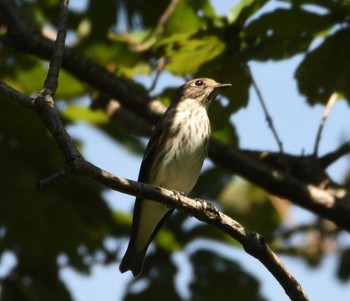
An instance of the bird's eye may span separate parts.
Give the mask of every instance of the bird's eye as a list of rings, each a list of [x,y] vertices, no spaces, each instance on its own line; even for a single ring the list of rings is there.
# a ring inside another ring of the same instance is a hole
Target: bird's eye
[[[195,85],[198,86],[203,86],[204,84],[205,83],[201,80],[197,80],[196,82],[195,80]]]

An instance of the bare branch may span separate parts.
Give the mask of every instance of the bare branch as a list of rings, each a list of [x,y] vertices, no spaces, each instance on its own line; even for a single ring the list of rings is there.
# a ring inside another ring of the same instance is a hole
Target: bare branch
[[[334,92],[330,97],[327,103],[321,119],[321,121],[318,130],[315,142],[313,155],[314,155],[316,158],[318,154],[318,150],[321,139],[322,132],[327,118],[337,98],[339,94],[338,92]]]
[[[273,120],[269,113],[265,102],[261,92],[253,76],[249,66],[248,64],[245,64],[246,71],[248,74],[252,83],[252,85],[256,93],[265,115],[265,117],[269,127],[271,130],[279,148],[281,155],[285,154],[284,153],[283,144],[279,137],[279,136],[275,127],[273,123]]]
[[[164,56],[160,58],[157,66],[154,80],[153,80],[151,85],[149,89],[148,88],[148,93],[152,92],[156,86],[157,83],[160,75],[163,70],[165,69],[166,63],[167,61],[165,57]]]
[[[39,191],[43,191],[46,187],[50,186],[60,181],[68,176],[68,174],[64,168],[63,170],[45,179],[39,180],[37,183],[37,188]]]
[[[58,19],[58,28],[56,40],[54,49],[52,57],[50,61],[49,69],[44,85],[44,87],[40,94],[44,95],[49,94],[53,97],[58,86],[58,78],[63,58],[67,28],[68,12],[68,6],[69,0],[61,0],[60,5],[60,10]]]
[[[337,149],[325,155],[319,159],[323,168],[327,168],[330,165],[335,162],[340,158],[345,155],[350,153],[350,140],[342,145]]]
[[[19,105],[27,108],[32,109],[34,101],[34,99],[30,97],[25,96],[5,83],[1,81],[0,82],[0,93],[1,97],[11,101]]]
[[[158,22],[157,27],[161,27],[165,26],[165,25],[171,16],[175,9],[179,1],[180,0],[171,0],[165,11],[163,13]]]
[[[49,95],[45,95],[44,97],[37,97],[35,100],[35,105],[33,108],[40,117],[52,135],[55,139],[63,155],[64,155],[66,164],[74,163],[75,158],[81,158],[82,156],[73,143],[71,138],[64,127],[62,126],[59,114],[56,108],[53,98]]]

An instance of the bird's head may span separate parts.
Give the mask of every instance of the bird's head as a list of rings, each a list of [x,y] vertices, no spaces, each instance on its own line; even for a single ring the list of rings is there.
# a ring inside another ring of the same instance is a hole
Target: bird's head
[[[220,91],[226,88],[231,86],[231,84],[222,84],[218,83],[212,79],[206,78],[197,78],[187,82],[179,88],[176,94],[175,100],[180,101],[183,99],[192,99],[200,104],[207,107],[210,103]]]

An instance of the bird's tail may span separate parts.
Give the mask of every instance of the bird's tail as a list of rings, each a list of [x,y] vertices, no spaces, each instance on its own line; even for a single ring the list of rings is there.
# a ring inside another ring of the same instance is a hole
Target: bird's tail
[[[142,250],[138,251],[135,246],[136,242],[139,238],[137,230],[139,226],[139,222],[134,221],[139,221],[139,217],[137,217],[137,209],[134,213],[134,218],[133,222],[131,235],[128,247],[126,252],[121,262],[119,269],[123,273],[129,270],[131,271],[135,277],[139,276],[142,270],[144,259],[149,245],[155,236],[172,213],[175,209],[170,209],[166,208],[164,216],[162,218],[155,227],[149,237],[148,241],[145,245]]]
[[[135,277],[139,276],[142,270],[142,269],[147,248],[144,248],[144,250],[140,252],[137,252],[135,248],[132,244],[129,244],[128,248],[120,264],[119,269],[121,273],[123,273],[129,270],[133,273],[134,277]]]

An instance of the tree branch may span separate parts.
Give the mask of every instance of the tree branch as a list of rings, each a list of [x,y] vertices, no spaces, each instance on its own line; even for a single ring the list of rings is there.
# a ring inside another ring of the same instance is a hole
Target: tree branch
[[[318,150],[321,139],[323,129],[327,118],[337,98],[339,94],[338,92],[334,92],[330,97],[327,103],[321,119],[321,121],[318,130],[315,142],[313,155],[314,155],[316,158],[318,154]]]
[[[61,0],[60,5],[60,10],[58,19],[58,30],[53,53],[52,57],[50,61],[49,70],[45,81],[43,91],[39,94],[45,95],[49,95],[54,96],[58,85],[58,78],[62,63],[65,43],[66,34],[67,30],[68,10],[68,6],[69,0]]]
[[[30,97],[25,96],[5,83],[1,81],[0,82],[0,94],[2,98],[9,100],[14,103],[26,108],[31,109],[33,108],[34,99]]]
[[[272,117],[271,117],[267,108],[266,103],[258,86],[255,80],[248,64],[246,62],[245,64],[245,69],[250,79],[259,101],[262,107],[267,122],[269,127],[271,130],[279,148],[280,152],[283,157],[284,153],[283,144],[280,139],[276,129],[274,125]]]
[[[333,163],[337,161],[337,160],[345,155],[350,153],[350,140],[342,145],[337,149],[325,155],[320,158],[321,165],[325,168],[326,168]]]

